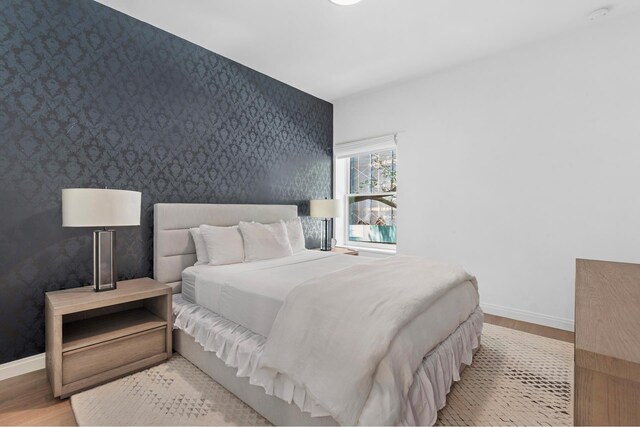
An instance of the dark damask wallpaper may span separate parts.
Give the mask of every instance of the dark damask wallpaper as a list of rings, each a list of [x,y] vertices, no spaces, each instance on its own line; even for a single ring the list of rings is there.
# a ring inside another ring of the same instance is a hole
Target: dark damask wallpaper
[[[120,279],[152,275],[152,204],[158,202],[266,203],[297,203],[303,216],[308,213],[308,199],[331,196],[332,140],[332,105],[239,64],[90,0],[1,0],[0,15],[0,364],[44,351],[43,292],[82,285],[92,281],[91,229],[61,228],[60,189],[68,187],[105,187],[142,191],[142,226],[118,229],[118,267]],[[319,225],[310,218],[304,221],[309,245],[318,245]]]

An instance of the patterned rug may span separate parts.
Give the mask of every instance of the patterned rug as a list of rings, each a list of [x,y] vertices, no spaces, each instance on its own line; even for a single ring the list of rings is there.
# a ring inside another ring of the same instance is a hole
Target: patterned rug
[[[485,323],[481,347],[474,357],[473,364],[463,372],[461,381],[455,384],[447,398],[447,406],[439,412],[438,425],[569,425],[572,421],[573,346],[567,343],[492,325]],[[78,425],[270,425],[265,419],[181,356],[175,355],[169,362],[72,396],[71,403]]]
[[[484,323],[482,345],[474,356],[472,365],[466,368],[461,376],[461,381],[454,384],[447,398],[447,404],[439,413],[437,425],[489,425],[493,426],[512,425],[573,425],[573,344]]]

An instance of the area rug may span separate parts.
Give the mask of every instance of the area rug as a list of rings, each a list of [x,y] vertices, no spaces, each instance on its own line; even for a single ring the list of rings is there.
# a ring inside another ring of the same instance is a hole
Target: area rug
[[[461,381],[455,384],[447,398],[447,406],[439,412],[438,425],[571,425],[572,419],[573,345],[485,323],[481,347],[474,357],[473,364],[463,372]],[[185,359],[177,354],[168,362],[71,397],[72,408],[79,425],[269,425],[269,422]]]
[[[461,426],[476,425],[488,426],[517,425],[573,425],[573,344],[543,337],[485,323],[482,338],[482,345],[474,356],[472,365],[466,368],[461,376],[461,381],[453,385],[445,406],[439,413],[437,424]]]

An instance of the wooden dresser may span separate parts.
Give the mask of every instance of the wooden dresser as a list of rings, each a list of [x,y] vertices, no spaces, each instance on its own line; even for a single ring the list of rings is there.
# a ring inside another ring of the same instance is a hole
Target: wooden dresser
[[[54,396],[66,397],[74,393],[165,361],[172,354],[172,311],[171,288],[148,278],[119,281],[117,290],[96,292],[89,286],[46,293],[45,304],[46,330],[46,358],[47,370]]]
[[[578,259],[576,267],[575,348],[575,392],[574,419],[575,425],[640,425],[640,265]]]

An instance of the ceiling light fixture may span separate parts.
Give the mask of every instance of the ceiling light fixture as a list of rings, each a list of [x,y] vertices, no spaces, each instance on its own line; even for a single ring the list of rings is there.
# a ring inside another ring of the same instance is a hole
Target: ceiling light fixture
[[[588,18],[590,22],[594,22],[602,19],[608,15],[610,13],[611,9],[609,7],[605,7],[596,10],[592,12],[588,15]]]
[[[332,3],[336,5],[343,6],[347,6],[354,5],[362,0],[328,0]]]

